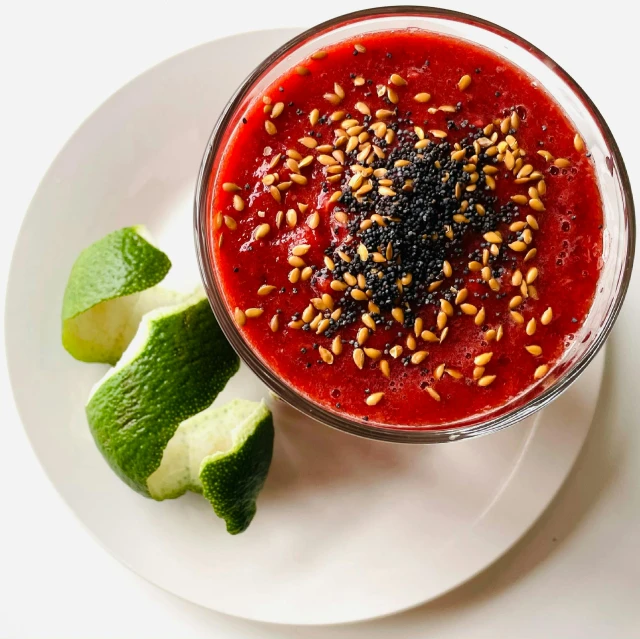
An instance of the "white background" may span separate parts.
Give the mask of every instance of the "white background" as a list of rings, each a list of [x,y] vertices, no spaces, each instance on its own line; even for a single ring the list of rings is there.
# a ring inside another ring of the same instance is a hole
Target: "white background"
[[[182,637],[341,638],[415,637],[462,638],[640,638],[640,422],[638,411],[640,276],[635,275],[626,304],[609,344],[603,392],[590,436],[570,478],[547,513],[521,542],[495,565],[459,589],[415,611],[371,623],[338,628],[286,628],[249,623],[203,610],[163,593],[127,571],[101,549],[74,518],[41,471],[22,430],[8,388],[4,365],[0,371],[0,484],[3,488],[0,509],[0,638],[115,638],[158,639]],[[121,85],[163,59],[205,41],[241,31],[284,26],[306,26],[342,12],[367,7],[367,3],[355,0],[347,4],[280,0],[256,2],[250,0],[166,1],[9,2],[0,0],[0,287],[4,290],[13,243],[32,194],[54,156],[83,119]],[[515,31],[539,46],[569,71],[602,110],[620,144],[634,186],[640,186],[637,59],[638,32],[631,4],[623,1],[593,2],[546,1],[511,3],[476,0],[432,4],[475,13]]]

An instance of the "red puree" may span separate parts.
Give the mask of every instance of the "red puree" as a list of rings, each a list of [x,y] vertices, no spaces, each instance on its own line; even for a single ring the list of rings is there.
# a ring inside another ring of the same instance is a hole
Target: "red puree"
[[[589,155],[566,115],[544,90],[514,64],[468,42],[420,31],[395,31],[368,35],[332,46],[285,74],[248,108],[232,133],[210,194],[215,263],[229,308],[247,341],[278,377],[316,402],[333,411],[388,426],[436,427],[442,423],[468,418],[505,404],[541,380],[570,343],[590,308],[599,275],[602,247],[601,201]],[[405,167],[389,164],[389,157],[410,159]],[[390,285],[375,292],[372,287],[388,275]],[[325,267],[325,254],[336,263],[334,272]],[[315,136],[316,149],[298,140]],[[368,248],[363,262],[357,250],[362,242]],[[402,236],[387,256],[387,243]],[[346,264],[339,255],[340,249],[352,260]],[[422,223],[418,235],[406,231]],[[463,181],[455,195],[453,179]],[[312,125],[314,108],[321,118]]]

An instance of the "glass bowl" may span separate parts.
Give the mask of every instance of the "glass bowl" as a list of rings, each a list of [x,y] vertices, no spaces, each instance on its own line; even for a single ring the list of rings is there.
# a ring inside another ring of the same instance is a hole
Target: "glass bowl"
[[[436,8],[420,7],[385,7],[351,13],[320,24],[295,37],[263,61],[241,84],[218,119],[205,150],[198,178],[195,197],[195,239],[202,278],[213,310],[225,334],[242,359],[269,388],[286,402],[311,418],[349,433],[379,440],[410,443],[440,443],[491,433],[516,423],[549,404],[575,381],[603,345],[617,317],[627,290],[632,268],[635,242],[635,223],[633,199],[627,174],[621,154],[608,126],[594,104],[568,73],[540,50],[515,34],[493,23],[465,14]],[[275,374],[252,349],[240,333],[224,298],[211,256],[212,233],[208,211],[211,175],[218,165],[228,137],[245,106],[262,95],[262,91],[277,78],[317,50],[339,41],[366,33],[408,28],[418,28],[467,40],[493,51],[515,63],[546,88],[569,116],[592,154],[602,199],[605,223],[603,243],[603,264],[593,304],[584,323],[561,358],[541,381],[506,404],[467,419],[429,428],[375,425],[331,411],[311,400]]]

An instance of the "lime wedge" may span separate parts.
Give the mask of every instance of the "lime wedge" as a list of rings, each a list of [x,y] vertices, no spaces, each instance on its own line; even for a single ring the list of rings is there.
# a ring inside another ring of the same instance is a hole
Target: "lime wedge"
[[[164,451],[182,422],[209,407],[230,378],[239,369],[239,358],[228,343],[216,321],[204,292],[200,290],[181,304],[157,309],[144,315],[137,332],[116,366],[108,372],[92,391],[86,409],[90,429],[101,452],[114,471],[131,487],[142,494],[150,496],[146,481],[161,465]]]
[[[156,286],[165,277],[171,266],[169,258],[152,244],[143,226],[134,226],[115,231],[90,246],[80,253],[71,270],[64,296],[62,314],[62,343],[66,350],[76,359],[87,362],[103,362],[113,364],[117,362],[135,334],[142,316],[147,312],[158,307],[176,303],[185,296]]]
[[[272,416],[265,403],[238,399],[219,407],[211,407],[181,423],[165,449],[160,467],[148,478],[147,484],[151,496],[158,500],[179,497],[188,490],[203,494],[211,503],[216,514],[226,521],[227,531],[232,534],[243,532],[248,527],[256,512],[256,499],[265,482],[272,456],[274,433]]]

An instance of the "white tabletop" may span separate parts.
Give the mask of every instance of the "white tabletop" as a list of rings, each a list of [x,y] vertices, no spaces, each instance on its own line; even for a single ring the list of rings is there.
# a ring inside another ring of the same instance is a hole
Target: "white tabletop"
[[[103,551],[74,518],[42,472],[22,430],[7,383],[5,367],[0,372],[1,441],[0,450],[0,485],[4,486],[0,522],[0,637],[7,638],[215,638],[407,637],[470,638],[640,638],[640,420],[638,413],[637,318],[640,312],[640,274],[636,273],[625,305],[609,345],[603,392],[590,436],[570,478],[542,519],[502,560],[459,589],[416,610],[370,623],[330,629],[266,626],[226,617],[178,600],[134,576]],[[293,1],[216,0],[171,2],[119,0],[85,2],[23,0],[4,7],[0,28],[0,76],[2,80],[0,159],[2,226],[0,237],[0,279],[3,295],[13,243],[30,199],[50,161],[81,121],[123,83],[165,58],[200,43],[237,32],[282,26],[306,26],[344,11],[364,8],[368,3],[358,0],[346,4]],[[534,3],[459,1],[430,3],[478,14],[513,30],[540,46],[576,78],[605,115],[622,149],[633,185],[640,188],[640,157],[633,145],[640,137],[637,125],[637,33],[635,17],[626,0],[575,3],[541,0]]]

